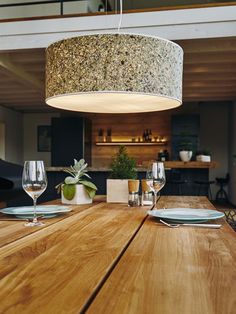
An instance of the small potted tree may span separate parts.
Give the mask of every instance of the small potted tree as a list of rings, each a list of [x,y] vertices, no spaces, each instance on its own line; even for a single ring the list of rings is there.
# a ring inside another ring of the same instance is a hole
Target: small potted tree
[[[111,165],[111,174],[109,179],[107,179],[107,202],[122,203],[128,203],[128,179],[137,179],[136,163],[135,159],[128,156],[126,148],[124,146],[120,146],[118,152],[113,158]]]
[[[61,199],[63,204],[87,204],[91,203],[96,193],[97,187],[91,182],[86,179],[91,177],[87,173],[87,164],[84,159],[78,161],[74,158],[74,165],[64,171],[70,174],[70,176],[67,176],[64,181],[56,186],[58,192],[61,193]]]

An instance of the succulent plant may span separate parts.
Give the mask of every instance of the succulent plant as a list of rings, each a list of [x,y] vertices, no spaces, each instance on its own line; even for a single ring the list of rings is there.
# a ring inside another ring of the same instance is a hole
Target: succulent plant
[[[82,159],[78,161],[74,158],[74,165],[69,168],[64,170],[66,172],[71,175],[65,178],[64,182],[61,183],[56,186],[56,188],[59,194],[62,189],[63,194],[66,199],[71,200],[75,196],[76,188],[76,184],[82,184],[90,198],[92,198],[95,196],[97,188],[93,183],[83,178],[84,177],[90,178],[91,179],[89,175],[87,173],[87,164],[84,159]]]

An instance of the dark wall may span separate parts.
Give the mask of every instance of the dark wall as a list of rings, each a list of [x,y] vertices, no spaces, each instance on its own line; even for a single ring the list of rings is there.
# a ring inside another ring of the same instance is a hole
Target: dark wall
[[[171,120],[172,140],[172,160],[179,160],[179,150],[189,150],[193,152],[193,159],[194,159],[196,152],[199,148],[199,144],[200,122],[200,115],[196,114],[183,114],[179,115],[173,115]]]
[[[51,158],[52,166],[69,166],[72,164],[74,159],[80,160],[78,159],[84,158],[89,165],[91,165],[91,124],[90,120],[80,117],[65,117],[61,118],[52,118],[52,145]]]

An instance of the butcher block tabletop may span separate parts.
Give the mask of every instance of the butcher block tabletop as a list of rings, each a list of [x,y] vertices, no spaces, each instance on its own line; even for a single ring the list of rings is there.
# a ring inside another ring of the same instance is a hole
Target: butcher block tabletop
[[[25,227],[23,221],[3,221],[4,215],[0,215],[0,313],[42,313],[46,314],[95,313],[144,313],[167,314],[171,313],[190,314],[219,314],[236,313],[236,234],[222,218],[213,222],[223,224],[220,229],[189,227],[170,228],[162,224],[157,219],[147,215],[148,207],[129,207],[125,204],[109,204],[100,199],[89,205],[72,205],[70,213],[45,220],[45,227]],[[158,208],[185,208],[214,209],[213,205],[204,197],[176,196],[162,196],[157,204]],[[58,204],[59,200],[49,204]]]

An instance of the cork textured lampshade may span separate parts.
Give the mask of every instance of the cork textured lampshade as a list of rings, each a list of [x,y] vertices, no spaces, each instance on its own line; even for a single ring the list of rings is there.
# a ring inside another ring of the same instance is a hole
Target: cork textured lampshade
[[[96,34],[94,35],[86,35],[62,40],[52,44],[47,48],[46,55],[46,103],[51,106],[62,109],[84,112],[105,113],[129,113],[148,112],[169,109],[177,107],[182,104],[182,83],[183,61],[183,51],[181,47],[170,41],[156,37],[130,34]]]

